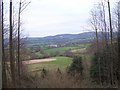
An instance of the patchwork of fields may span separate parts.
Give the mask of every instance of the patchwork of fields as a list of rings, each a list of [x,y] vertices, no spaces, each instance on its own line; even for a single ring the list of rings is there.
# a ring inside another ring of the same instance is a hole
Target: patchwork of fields
[[[66,71],[67,67],[70,66],[71,62],[72,64],[72,58],[64,56],[57,56],[53,57],[50,57],[51,60],[51,58],[55,60],[46,62],[42,61],[39,60],[46,60],[44,59],[38,59],[37,63],[32,63],[27,65],[31,73],[32,72],[40,72],[43,68],[47,70],[48,71],[52,71],[50,70],[55,71],[57,71],[58,67],[62,72]],[[68,50],[73,53],[81,56],[84,58],[88,58],[86,54],[86,56],[86,57],[84,57],[85,55],[84,55],[86,52],[86,48],[90,45],[88,44],[81,44],[81,45],[74,47],[62,47],[56,48],[46,49],[45,52],[48,53],[58,53],[58,52],[62,53]],[[39,55],[41,53],[38,52],[37,54]]]

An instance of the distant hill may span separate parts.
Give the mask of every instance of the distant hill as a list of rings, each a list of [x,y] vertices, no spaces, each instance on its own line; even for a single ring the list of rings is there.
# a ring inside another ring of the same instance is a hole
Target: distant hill
[[[26,40],[26,44],[38,45],[39,43],[39,45],[48,44],[59,44],[74,43],[80,43],[81,41],[81,43],[85,42],[89,42],[89,41],[93,40],[94,36],[95,38],[95,33],[93,32],[84,32],[86,33],[74,34],[61,34],[53,36],[41,37],[30,37]]]
[[[52,44],[63,45],[77,43],[88,43],[94,39],[95,37],[95,32],[83,32],[85,33],[75,34],[61,34],[53,36],[41,37],[28,37],[27,39],[23,39],[25,43],[27,46],[32,46],[30,45],[34,46],[33,45],[35,46],[38,45],[43,46]],[[8,38],[7,40],[6,38],[4,44],[5,46],[6,48],[9,42]],[[117,34],[115,31],[113,34],[114,39],[115,37],[116,39]],[[98,33],[99,37],[101,37],[101,32]]]

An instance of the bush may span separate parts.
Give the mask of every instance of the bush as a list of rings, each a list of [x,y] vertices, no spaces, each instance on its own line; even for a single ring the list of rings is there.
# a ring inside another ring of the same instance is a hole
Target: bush
[[[69,73],[74,76],[76,75],[74,74],[79,74],[81,77],[83,74],[83,68],[82,61],[82,57],[78,56],[74,56],[73,61],[72,63],[68,69],[68,73]]]
[[[100,81],[99,78],[99,69],[98,60],[98,56],[99,55],[95,54],[92,60],[92,64],[90,70],[90,77],[96,82]]]
[[[111,75],[109,75],[110,73],[110,63],[109,58],[105,58],[104,55],[106,53],[98,53],[100,54],[96,53],[95,53],[93,58],[92,61],[90,71],[90,77],[93,79],[91,80],[99,84],[101,83],[104,84],[109,82],[111,80],[107,77]],[[101,81],[100,79],[101,77]]]
[[[45,77],[47,74],[47,70],[43,68],[41,73],[41,77],[44,78],[45,78]]]

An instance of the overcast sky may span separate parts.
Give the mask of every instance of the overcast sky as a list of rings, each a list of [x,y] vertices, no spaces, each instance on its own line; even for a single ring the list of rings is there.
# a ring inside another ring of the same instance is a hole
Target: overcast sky
[[[88,24],[90,16],[90,11],[93,7],[93,6],[97,0],[32,0],[31,2],[25,11],[22,16],[24,29],[26,33],[27,36],[32,37],[42,37],[50,35],[63,34],[69,34],[80,33],[86,31],[87,31],[89,25]]]

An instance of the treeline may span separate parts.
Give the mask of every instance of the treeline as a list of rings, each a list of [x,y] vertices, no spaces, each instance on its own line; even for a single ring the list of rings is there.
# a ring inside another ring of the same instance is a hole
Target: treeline
[[[24,51],[25,49],[24,42],[22,40],[23,36],[22,38],[21,29],[21,14],[24,10],[29,4],[31,2],[27,2],[24,0],[25,1],[19,0],[18,4],[16,1],[16,3],[14,2],[13,4],[12,0],[10,0],[8,4],[9,4],[9,8],[4,7],[6,6],[3,0],[2,1],[1,3],[0,1],[0,7],[2,8],[0,12],[2,13],[2,16],[0,18],[2,18],[2,21],[0,22],[2,26],[1,28],[2,30],[2,86],[3,88],[14,87],[12,88],[16,87],[20,87],[21,85],[21,81],[24,76],[25,76],[25,72],[26,72],[22,63],[21,60],[24,59],[24,53],[25,55]],[[6,39],[10,41],[6,44],[5,41]],[[9,16],[9,18],[6,17],[6,14],[10,15]],[[8,8],[8,12],[7,13],[5,12]],[[16,9],[18,10],[15,10]]]
[[[90,71],[90,75],[93,81],[93,82],[97,83],[101,85],[102,88],[102,86],[111,87],[116,87],[120,86],[120,1],[118,2],[113,12],[111,9],[111,5],[109,0],[105,1],[103,1],[101,0],[94,8],[91,12],[91,25],[92,27],[95,31],[96,36],[95,41],[93,44],[93,47],[96,48],[92,50],[94,50],[94,55],[91,63],[92,63]],[[113,33],[117,33],[117,37],[116,35],[114,38]],[[101,37],[97,34],[100,33],[101,33]]]

